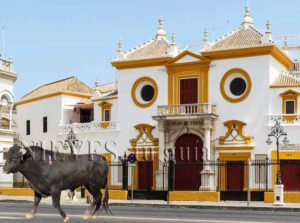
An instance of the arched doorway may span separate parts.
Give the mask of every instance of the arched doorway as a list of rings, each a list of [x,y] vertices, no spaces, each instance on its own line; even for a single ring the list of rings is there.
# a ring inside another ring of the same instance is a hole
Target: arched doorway
[[[202,159],[203,154],[202,150],[203,146],[203,142],[201,138],[197,135],[188,133],[181,136],[176,140],[175,147],[175,157],[176,161],[175,172],[175,190],[198,190],[201,185],[201,172],[203,168],[203,157]]]

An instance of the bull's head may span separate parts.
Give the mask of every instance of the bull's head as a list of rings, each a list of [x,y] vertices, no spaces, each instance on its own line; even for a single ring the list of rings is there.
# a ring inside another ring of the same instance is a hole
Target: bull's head
[[[12,146],[7,153],[6,160],[5,164],[3,168],[3,172],[7,174],[19,172],[21,165],[26,159],[28,157],[31,155],[28,149],[30,148],[25,148],[18,146]]]

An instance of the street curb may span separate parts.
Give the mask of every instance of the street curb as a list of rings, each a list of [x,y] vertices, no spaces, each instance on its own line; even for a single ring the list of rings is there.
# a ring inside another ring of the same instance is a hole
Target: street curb
[[[286,207],[254,207],[248,206],[250,207],[240,206],[225,206],[205,205],[188,205],[168,204],[140,204],[120,203],[111,203],[110,206],[116,206],[135,207],[144,207],[163,208],[179,208],[198,209],[205,209],[224,210],[243,210],[262,211],[276,211],[295,212],[300,212],[300,208]]]
[[[113,202],[115,203],[110,203],[109,206],[114,207],[140,207],[161,208],[171,208],[178,209],[182,208],[191,209],[201,209],[222,210],[241,210],[262,211],[270,211],[289,212],[300,212],[300,206],[299,208],[293,207],[263,207],[239,206],[228,206],[206,205],[190,205],[182,204],[184,205],[174,204],[157,204],[135,203],[119,203]],[[30,204],[34,203],[32,201],[24,200],[13,200],[7,199],[5,200],[0,200],[0,203],[23,203]],[[74,207],[83,206],[87,206],[84,204],[66,204],[62,203],[61,205],[76,206]],[[50,203],[43,203],[43,205],[53,205]]]

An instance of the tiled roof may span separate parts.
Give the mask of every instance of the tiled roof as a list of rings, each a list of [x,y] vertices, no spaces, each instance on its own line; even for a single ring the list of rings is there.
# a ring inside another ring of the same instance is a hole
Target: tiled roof
[[[207,51],[225,50],[230,49],[242,48],[253,47],[262,45],[262,40],[263,34],[251,26],[245,29],[242,25],[239,29],[228,34],[217,40],[212,45]]]
[[[85,94],[89,95],[93,92],[91,88],[82,82],[77,78],[73,76],[68,78],[53,82],[39,87],[21,98],[21,101],[26,100],[27,100],[51,94],[64,91],[76,93]]]
[[[299,86],[300,84],[300,79],[299,75],[295,75],[283,72],[282,72],[271,85],[272,87],[287,86]]]
[[[101,93],[106,93],[117,89],[116,83],[114,82],[110,83],[104,84],[103,85],[99,85],[93,88],[94,91],[96,91],[96,90],[100,92]]]
[[[168,56],[167,52],[169,47],[169,45],[168,41],[164,38],[154,38],[156,39],[152,39],[145,43],[131,50],[126,52],[126,58],[123,59],[126,60],[145,59],[152,58],[166,57]]]

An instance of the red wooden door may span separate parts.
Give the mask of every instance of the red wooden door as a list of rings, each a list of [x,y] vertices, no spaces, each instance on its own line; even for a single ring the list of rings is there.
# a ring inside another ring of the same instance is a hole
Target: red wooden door
[[[153,161],[139,161],[138,164],[138,186],[140,190],[151,190],[153,185]]]
[[[227,191],[242,191],[244,187],[244,162],[242,161],[227,161],[226,164],[226,175]]]
[[[300,189],[300,160],[281,160],[280,162],[280,166],[281,176],[282,182],[284,186],[284,190],[287,191],[299,191]]]
[[[192,134],[184,134],[178,138],[175,144],[176,149],[175,150],[175,157],[176,161],[175,170],[175,190],[199,190],[201,183],[201,172],[203,168],[202,157],[203,156],[202,151],[203,143],[200,137],[196,135]]]
[[[189,78],[187,79],[180,79],[180,104],[193,104],[198,103],[198,79],[196,78]]]

